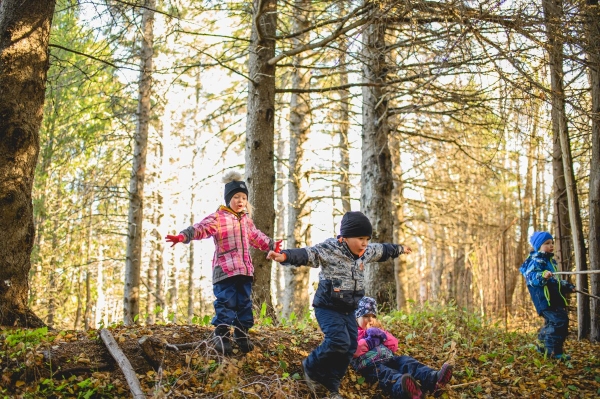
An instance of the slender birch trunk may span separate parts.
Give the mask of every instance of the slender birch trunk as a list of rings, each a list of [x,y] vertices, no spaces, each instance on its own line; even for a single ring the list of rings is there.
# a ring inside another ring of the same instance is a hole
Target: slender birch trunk
[[[398,243],[405,244],[404,223],[404,199],[403,192],[404,182],[402,178],[401,152],[398,137],[395,135],[390,135],[390,149],[392,158],[394,181],[394,187],[392,196],[394,228],[394,236]],[[405,258],[401,256],[394,260],[394,272],[396,291],[396,309],[401,310],[406,309],[406,293],[405,295],[407,280],[406,274],[407,272],[407,266]]]
[[[277,151],[276,174],[277,174],[276,209],[281,210],[276,212],[275,229],[275,239],[281,239],[286,236],[285,214],[282,210],[286,209],[286,202],[284,199],[284,188],[286,184],[286,179],[284,170],[285,146],[286,142],[281,133],[283,129],[279,129],[277,144]],[[286,267],[276,263],[273,271],[274,285],[274,305],[278,314],[280,314],[282,310],[283,297],[285,293],[285,288],[283,283],[284,279],[283,274]],[[286,241],[282,247],[287,249],[288,245]]]

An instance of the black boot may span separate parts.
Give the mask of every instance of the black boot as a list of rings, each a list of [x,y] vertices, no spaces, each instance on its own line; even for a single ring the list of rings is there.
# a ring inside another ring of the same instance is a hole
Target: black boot
[[[233,353],[231,344],[230,340],[231,334],[229,325],[218,325],[215,329],[213,338],[214,346],[217,352],[224,355],[229,355]]]
[[[250,340],[248,333],[248,328],[242,328],[234,327],[234,339],[240,350],[244,354],[249,352],[254,349],[254,344]]]

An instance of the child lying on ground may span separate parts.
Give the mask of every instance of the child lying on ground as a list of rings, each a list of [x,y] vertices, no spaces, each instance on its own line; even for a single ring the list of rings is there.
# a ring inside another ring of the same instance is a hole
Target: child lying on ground
[[[403,356],[393,355],[398,348],[398,340],[390,333],[382,329],[376,321],[377,305],[375,299],[368,297],[363,297],[360,301],[355,314],[358,326],[358,346],[351,363],[352,367],[357,371],[370,383],[378,382],[383,392],[396,399],[420,399],[427,393],[432,393],[436,397],[442,394],[441,389],[451,380],[453,365],[445,362],[440,370],[433,369],[421,363],[409,356]]]

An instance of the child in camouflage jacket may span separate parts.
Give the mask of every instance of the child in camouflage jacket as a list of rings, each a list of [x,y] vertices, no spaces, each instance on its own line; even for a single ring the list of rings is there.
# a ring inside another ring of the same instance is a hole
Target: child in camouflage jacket
[[[411,253],[411,249],[400,245],[385,243],[369,243],[372,233],[372,226],[368,218],[360,212],[347,212],[342,218],[339,237],[331,238],[314,246],[296,249],[287,249],[279,253],[272,251],[266,256],[284,265],[320,267],[319,282],[313,301],[316,318],[324,335],[324,341],[302,362],[306,383],[314,391],[319,383],[328,390],[330,399],[340,398],[339,389],[340,383],[356,350],[358,329],[354,312],[360,300],[364,295],[364,266],[374,262],[382,262],[405,253]]]

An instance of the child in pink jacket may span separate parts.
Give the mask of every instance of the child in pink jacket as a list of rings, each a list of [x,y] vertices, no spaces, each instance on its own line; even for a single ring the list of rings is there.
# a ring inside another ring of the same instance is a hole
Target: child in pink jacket
[[[235,327],[233,337],[241,352],[246,353],[252,350],[254,346],[249,340],[248,331],[254,324],[251,295],[254,269],[249,249],[253,247],[263,251],[277,250],[277,243],[256,228],[249,214],[251,207],[248,201],[248,188],[238,172],[229,172],[223,179],[225,183],[224,196],[226,206],[220,206],[218,210],[197,223],[183,230],[177,235],[167,235],[166,240],[174,245],[180,242],[188,244],[193,240],[213,238],[215,245],[215,251],[212,264],[213,270],[213,291],[216,298],[214,302],[215,314],[211,322],[215,326],[214,341],[216,350],[224,354],[232,354],[232,347],[230,342],[231,326]]]
[[[421,363],[409,356],[399,356],[394,354],[398,349],[398,340],[389,332],[373,326],[377,316],[377,304],[374,298],[362,297],[355,314],[358,326],[358,346],[351,363],[352,367],[360,373],[370,384],[378,381],[381,389],[393,398],[402,399],[420,399],[426,393],[433,393],[436,397],[441,393],[440,389],[448,383],[452,376],[452,365],[445,362],[440,370],[435,370]]]

